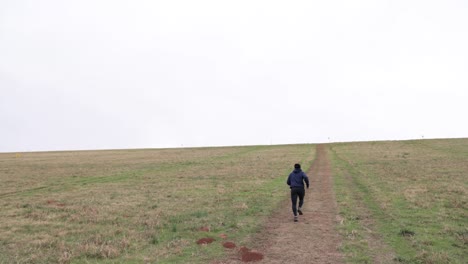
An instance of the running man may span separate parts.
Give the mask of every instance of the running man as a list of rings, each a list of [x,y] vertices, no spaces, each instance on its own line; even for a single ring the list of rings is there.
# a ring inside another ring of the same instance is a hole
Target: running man
[[[290,186],[291,192],[292,209],[294,216],[294,222],[298,222],[298,218],[297,213],[299,213],[299,215],[303,215],[302,208],[304,201],[305,191],[304,184],[305,181],[308,190],[309,186],[309,180],[307,176],[301,169],[300,164],[294,164],[294,170],[290,174],[287,180],[287,184]],[[297,199],[299,196],[299,207],[297,210]]]

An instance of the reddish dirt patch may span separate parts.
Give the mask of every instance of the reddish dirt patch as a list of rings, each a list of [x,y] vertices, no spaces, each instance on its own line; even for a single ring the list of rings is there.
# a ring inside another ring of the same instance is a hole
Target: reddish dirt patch
[[[205,232],[209,232],[210,230],[210,228],[206,226],[202,226],[204,227],[200,227],[199,230],[200,231]]]
[[[250,252],[249,251],[251,250],[247,248],[248,247],[243,246],[239,249],[240,253]]]
[[[228,236],[225,234],[220,234],[219,237],[223,239],[226,239]]]
[[[223,245],[224,248],[227,248],[232,249],[236,247],[236,244],[232,242],[224,242]]]
[[[263,254],[256,252],[249,251],[242,253],[242,254],[241,258],[242,262],[252,262],[259,261],[263,259]]]
[[[66,205],[63,203],[59,203],[55,200],[47,200],[47,204],[51,205],[55,205],[60,207],[64,207]]]
[[[212,238],[201,238],[203,239],[199,239],[196,243],[200,245],[205,244],[209,244],[213,242],[214,241],[216,240]]]

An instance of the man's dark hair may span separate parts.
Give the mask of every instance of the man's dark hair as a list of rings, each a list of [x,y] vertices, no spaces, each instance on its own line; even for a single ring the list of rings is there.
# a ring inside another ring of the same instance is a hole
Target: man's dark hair
[[[295,170],[296,169],[300,169],[301,167],[301,165],[297,163],[294,165]]]

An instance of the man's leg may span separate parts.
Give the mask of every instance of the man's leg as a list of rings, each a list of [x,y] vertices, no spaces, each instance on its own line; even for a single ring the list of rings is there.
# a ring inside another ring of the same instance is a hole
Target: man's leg
[[[297,189],[293,188],[292,190],[291,188],[291,197],[292,205],[292,209],[294,216],[297,216],[297,208],[296,203],[297,205],[297,200],[298,196]]]
[[[302,189],[300,190],[299,190],[297,194],[299,197],[299,207],[298,211],[300,215],[304,214],[302,212],[302,206],[304,202],[305,191],[306,190]]]

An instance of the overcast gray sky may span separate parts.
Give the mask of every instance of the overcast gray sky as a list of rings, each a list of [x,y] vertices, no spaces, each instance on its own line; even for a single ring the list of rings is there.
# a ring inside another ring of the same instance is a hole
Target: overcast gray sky
[[[332,0],[328,1],[222,1],[188,0],[148,1],[88,0],[73,1],[59,0],[0,0],[0,152],[47,150],[174,147],[301,143],[341,141],[461,137],[468,137],[468,0],[430,1],[369,0],[365,1]]]

